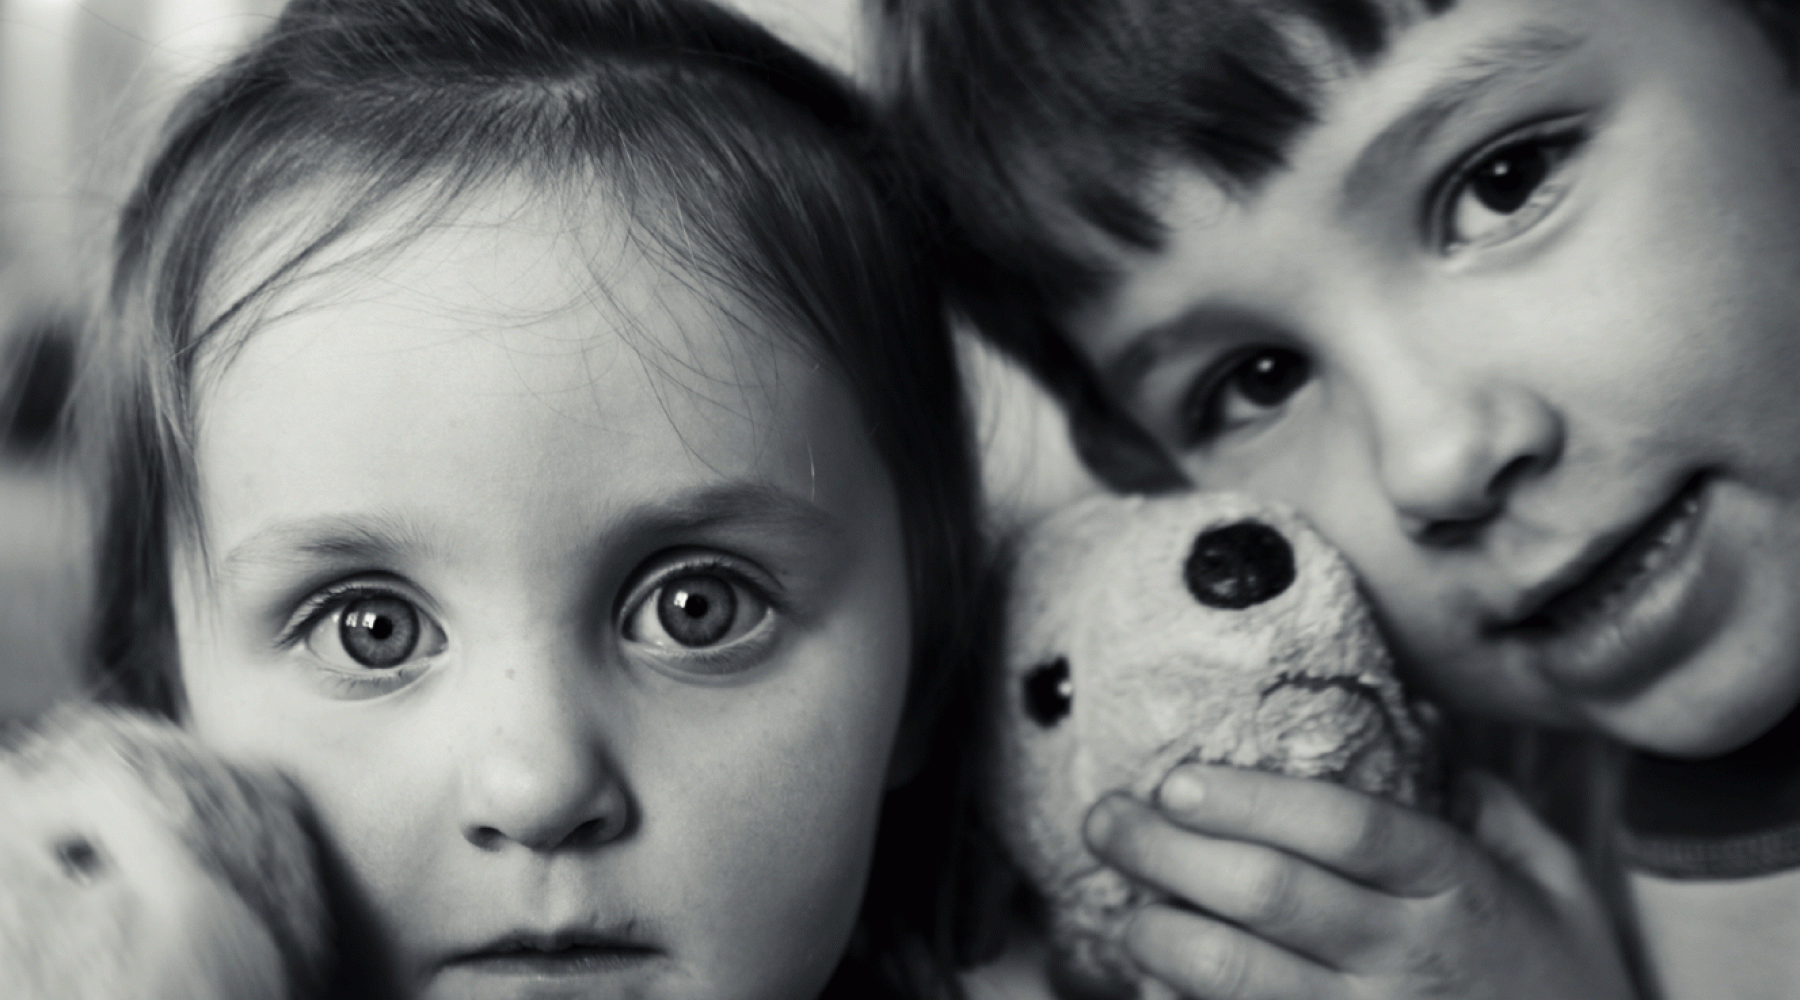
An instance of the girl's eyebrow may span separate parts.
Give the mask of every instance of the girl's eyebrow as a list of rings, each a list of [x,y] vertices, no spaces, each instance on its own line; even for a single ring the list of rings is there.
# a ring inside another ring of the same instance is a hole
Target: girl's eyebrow
[[[326,562],[389,562],[405,557],[429,556],[437,547],[430,539],[430,534],[408,519],[386,512],[358,516],[326,515],[273,525],[257,532],[231,549],[220,563],[226,575],[233,575],[247,565],[289,562],[310,565]]]
[[[835,535],[843,528],[840,519],[818,503],[771,484],[757,481],[735,481],[714,485],[660,500],[647,511],[643,519],[651,529],[698,529],[733,524],[800,535]]]
[[[429,559],[443,549],[432,533],[411,519],[390,512],[355,515],[323,515],[267,526],[232,548],[220,562],[226,576],[235,575],[247,566],[290,563],[307,566],[329,563],[385,563]],[[615,526],[625,531],[674,531],[736,526],[797,537],[816,536],[835,537],[843,530],[842,520],[817,503],[765,482],[746,481],[715,484],[639,505]]]
[[[1437,131],[1464,107],[1486,93],[1547,70],[1583,45],[1588,38],[1563,26],[1534,22],[1494,39],[1484,41],[1468,50],[1421,96],[1365,146],[1346,175],[1342,196],[1343,203],[1353,206],[1391,174],[1395,165],[1407,162],[1434,137]]]

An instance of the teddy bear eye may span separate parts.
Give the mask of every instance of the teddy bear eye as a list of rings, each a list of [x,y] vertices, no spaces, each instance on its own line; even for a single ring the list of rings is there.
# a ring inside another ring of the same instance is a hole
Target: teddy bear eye
[[[1049,728],[1068,715],[1072,707],[1073,687],[1067,658],[1059,657],[1053,661],[1035,666],[1025,677],[1023,683],[1024,706],[1028,715],[1041,726]]]
[[[58,841],[55,845],[56,855],[64,871],[72,880],[85,882],[97,878],[106,866],[105,861],[97,847],[85,836],[71,835]]]

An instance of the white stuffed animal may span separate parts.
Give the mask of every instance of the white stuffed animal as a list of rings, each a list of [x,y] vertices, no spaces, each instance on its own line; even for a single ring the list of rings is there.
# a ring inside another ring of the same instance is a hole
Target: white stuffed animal
[[[323,990],[332,950],[320,856],[300,799],[289,784],[276,776],[225,763],[172,724],[117,710],[91,707],[59,710],[0,757],[0,998],[27,1000],[309,1000]]]
[[[1123,789],[1149,800],[1172,768],[1186,762],[1226,764],[1336,781],[1413,805],[1430,798],[1427,741],[1344,560],[1294,513],[1243,496],[1199,493],[1165,498],[1093,498],[1057,512],[1024,533],[1010,570],[1002,669],[990,674],[983,745],[985,801],[1008,854],[1046,905],[1050,983],[1066,996],[1127,997],[1150,995],[1118,943],[1124,923],[1152,894],[1102,865],[1086,849],[1080,832],[1084,815],[1106,792]]]

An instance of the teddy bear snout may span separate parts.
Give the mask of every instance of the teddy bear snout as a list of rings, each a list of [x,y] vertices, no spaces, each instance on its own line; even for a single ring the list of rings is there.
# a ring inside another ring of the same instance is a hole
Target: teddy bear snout
[[[1197,537],[1184,565],[1184,577],[1188,590],[1201,604],[1218,609],[1241,610],[1267,601],[1285,592],[1295,579],[1296,571],[1293,549],[1281,532],[1259,521],[1245,520],[1201,532]]]

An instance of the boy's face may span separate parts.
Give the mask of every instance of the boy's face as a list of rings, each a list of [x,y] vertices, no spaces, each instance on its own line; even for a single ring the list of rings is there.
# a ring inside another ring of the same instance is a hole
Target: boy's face
[[[1298,504],[1359,568],[1403,660],[1436,696],[1502,718],[1595,726],[1634,745],[1685,756],[1719,752],[1746,741],[1786,714],[1800,693],[1800,98],[1765,36],[1735,6],[1709,0],[1462,0],[1445,13],[1399,30],[1388,53],[1367,72],[1348,70],[1326,90],[1319,124],[1296,140],[1288,169],[1235,198],[1192,169],[1170,167],[1152,188],[1170,240],[1155,254],[1108,249],[1122,276],[1112,292],[1068,319],[1071,330],[1117,394],[1205,488],[1241,488]]]
[[[309,793],[346,862],[407,997],[791,998],[814,995],[837,961],[857,911],[907,689],[910,618],[899,523],[890,483],[837,379],[741,311],[729,321],[687,281],[644,259],[624,227],[602,210],[578,219],[556,197],[496,191],[397,252],[354,243],[273,300],[239,350],[204,359],[197,450],[207,563],[190,554],[176,584],[182,675],[194,727],[214,745],[285,766]]]

